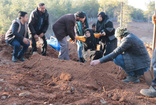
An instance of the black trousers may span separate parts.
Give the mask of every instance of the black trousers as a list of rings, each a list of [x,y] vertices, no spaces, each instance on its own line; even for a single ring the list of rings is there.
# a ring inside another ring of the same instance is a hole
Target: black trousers
[[[43,56],[46,56],[47,46],[47,42],[45,38],[45,34],[41,39],[39,36],[39,41],[41,45],[41,52]],[[32,41],[32,52],[36,52],[37,50],[35,37],[34,39],[33,35],[31,39]]]
[[[104,44],[103,52],[103,56],[110,54],[116,47],[117,49],[117,39],[115,39],[111,41],[106,41]]]

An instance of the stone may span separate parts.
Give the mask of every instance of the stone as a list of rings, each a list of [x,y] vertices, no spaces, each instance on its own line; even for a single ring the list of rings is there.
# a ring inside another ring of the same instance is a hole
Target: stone
[[[119,101],[120,102],[125,102],[127,100],[123,97],[121,97]]]
[[[8,97],[6,96],[2,96],[1,99],[4,100]]]
[[[66,81],[71,81],[72,77],[71,74],[67,73],[63,73],[60,75],[60,79]]]
[[[112,95],[110,92],[108,95],[109,98],[113,96]]]
[[[99,101],[103,104],[107,104],[107,102],[102,99]]]
[[[22,92],[24,93],[20,93],[19,96],[21,97],[25,97],[30,95],[30,92]]]
[[[118,101],[119,101],[119,97],[115,94],[112,98],[113,100]]]

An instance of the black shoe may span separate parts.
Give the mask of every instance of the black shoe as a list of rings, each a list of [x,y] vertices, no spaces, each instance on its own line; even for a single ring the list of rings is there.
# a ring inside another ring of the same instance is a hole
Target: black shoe
[[[86,62],[84,58],[79,58],[79,62],[85,63]]]

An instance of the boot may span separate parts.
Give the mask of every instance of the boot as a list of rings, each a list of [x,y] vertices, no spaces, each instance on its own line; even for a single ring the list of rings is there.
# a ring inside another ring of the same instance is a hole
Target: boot
[[[136,83],[140,82],[139,78],[136,76],[127,76],[126,79],[122,80],[122,81],[127,83],[131,82]]]
[[[13,62],[17,62],[17,57],[13,56],[12,55],[12,60]]]
[[[148,89],[141,89],[140,93],[145,96],[152,97],[156,97],[156,89],[152,86]]]

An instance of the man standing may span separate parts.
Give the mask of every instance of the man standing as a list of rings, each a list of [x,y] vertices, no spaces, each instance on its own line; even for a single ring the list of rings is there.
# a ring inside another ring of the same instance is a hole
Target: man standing
[[[53,30],[55,34],[55,35],[58,40],[61,47],[61,49],[59,53],[59,59],[68,60],[69,60],[69,52],[68,45],[66,37],[67,36],[69,35],[72,40],[75,41],[75,33],[74,29],[76,22],[77,21],[81,21],[83,22],[85,18],[85,14],[82,12],[78,12],[74,14],[67,14],[63,16],[55,22],[53,26]]]
[[[7,32],[5,36],[5,41],[6,39],[7,44],[11,44],[14,48],[12,59],[13,62],[17,62],[17,57],[20,61],[24,61],[25,59],[23,57],[24,54],[27,50],[30,44],[29,40],[28,39],[28,28],[27,24],[28,18],[27,12],[21,11],[20,11],[17,19],[15,19],[12,23],[12,24]],[[22,44],[23,48],[20,50]]]
[[[39,40],[41,44],[42,48],[41,46],[41,51],[43,56],[46,56],[47,47],[47,43],[45,38],[45,34],[48,28],[49,24],[49,15],[46,9],[45,10],[45,5],[44,3],[40,3],[37,8],[33,11],[32,12],[30,16],[29,25],[29,29],[31,37],[32,43],[32,50],[34,55],[37,52],[36,41],[39,37]]]

